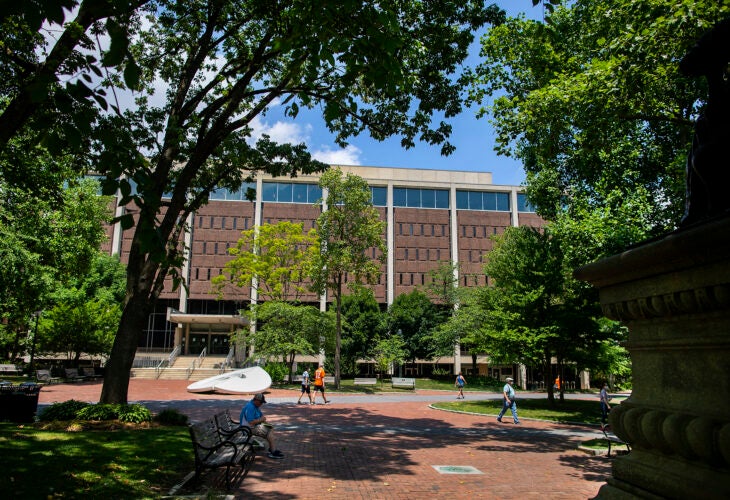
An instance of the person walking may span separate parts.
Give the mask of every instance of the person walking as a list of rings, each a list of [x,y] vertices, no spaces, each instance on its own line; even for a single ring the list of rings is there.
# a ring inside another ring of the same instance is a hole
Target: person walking
[[[267,423],[267,419],[262,413],[260,408],[266,401],[263,393],[257,393],[242,409],[239,419],[240,424],[250,426],[252,434],[266,439],[269,445],[268,457],[275,459],[284,459],[283,453],[276,448],[274,430],[272,425]]]
[[[308,371],[306,367],[302,375],[301,392],[297,404],[302,404],[301,400],[306,391],[310,405],[314,404],[310,388],[310,376]]]
[[[601,420],[602,422],[602,426],[605,426],[607,424],[608,414],[610,410],[610,406],[609,401],[611,399],[608,393],[608,383],[604,383],[602,388],[600,392],[600,404],[602,416]]]
[[[326,397],[325,394],[325,371],[321,363],[318,368],[315,372],[314,388],[313,403],[311,404],[316,404],[316,397],[318,392],[321,392],[322,398],[325,404],[331,403]]]
[[[502,418],[508,409],[510,409],[513,416],[513,420],[515,424],[520,424],[517,413],[517,408],[514,388],[512,386],[513,382],[513,378],[510,377],[506,378],[506,383],[503,388],[503,406],[497,418],[497,422],[502,422]]]
[[[466,381],[462,374],[462,372],[459,372],[457,376],[455,381],[455,385],[458,389],[457,399],[464,399],[463,388],[465,384],[466,386]]]

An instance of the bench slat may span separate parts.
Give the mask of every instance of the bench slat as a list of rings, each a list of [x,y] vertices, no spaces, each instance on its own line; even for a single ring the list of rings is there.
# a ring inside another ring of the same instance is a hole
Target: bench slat
[[[407,387],[415,389],[415,378],[391,378],[391,387]]]
[[[235,443],[222,433],[214,417],[204,421],[190,425],[189,430],[194,449],[195,461],[195,475],[197,479],[204,468],[211,468],[226,467],[226,488],[230,490],[230,467],[235,466],[241,466],[246,475],[254,459],[253,447],[248,441]],[[242,430],[240,435],[244,435],[246,431]],[[248,430],[248,438],[250,438],[250,430]],[[225,416],[229,417],[227,411]]]
[[[354,385],[376,385],[377,383],[377,379],[373,378],[355,378],[354,381]]]

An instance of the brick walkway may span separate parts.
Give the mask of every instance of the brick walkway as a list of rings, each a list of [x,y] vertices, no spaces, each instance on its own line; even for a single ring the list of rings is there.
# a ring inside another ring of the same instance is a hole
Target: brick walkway
[[[332,405],[295,405],[299,393],[289,390],[273,390],[268,393],[264,413],[276,427],[285,460],[271,460],[261,453],[247,477],[232,492],[234,498],[337,499],[411,499],[424,496],[454,499],[494,498],[585,499],[594,497],[610,473],[610,459],[587,455],[577,450],[579,442],[599,433],[591,429],[525,420],[518,426],[508,423],[498,424],[493,417],[445,412],[430,408],[428,401],[453,400],[453,394],[423,391],[396,396],[376,395],[370,396],[329,394]],[[226,407],[236,415],[248,397],[187,393],[185,381],[153,381],[133,379],[130,383],[129,400],[143,403],[155,411],[173,406],[194,419],[206,417]],[[70,399],[97,402],[102,383],[90,383],[44,386],[39,399],[40,405]],[[474,467],[480,474],[441,474],[433,466]],[[481,394],[479,398],[498,397],[494,394]],[[478,397],[472,393],[467,393],[467,399]]]

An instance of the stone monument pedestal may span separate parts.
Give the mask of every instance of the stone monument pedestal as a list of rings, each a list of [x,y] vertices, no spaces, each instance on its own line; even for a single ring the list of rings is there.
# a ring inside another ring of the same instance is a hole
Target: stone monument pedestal
[[[730,217],[723,217],[683,229],[624,252],[578,269],[575,273],[577,278],[594,284],[599,290],[601,305],[605,316],[619,321],[629,328],[629,339],[626,346],[631,355],[633,368],[633,390],[631,396],[620,405],[613,406],[609,419],[615,434],[632,445],[631,453],[614,459],[612,476],[600,490],[596,498],[615,499],[641,498],[714,499],[730,499]]]

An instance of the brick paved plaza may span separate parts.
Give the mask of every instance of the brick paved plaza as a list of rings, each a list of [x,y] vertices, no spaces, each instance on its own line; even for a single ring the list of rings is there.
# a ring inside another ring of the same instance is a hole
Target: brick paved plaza
[[[286,455],[285,460],[271,460],[261,453],[247,477],[231,492],[231,498],[322,499],[411,499],[415,498],[484,499],[499,498],[582,499],[593,498],[610,473],[610,459],[588,455],[577,449],[579,442],[599,434],[596,429],[525,420],[518,426],[508,423],[499,424],[494,417],[447,412],[429,408],[429,402],[453,400],[453,394],[436,391],[418,391],[414,394],[378,395],[328,394],[333,403],[329,405],[297,405],[298,391],[274,389],[268,392],[264,413],[277,429],[281,449]],[[153,381],[131,379],[128,400],[143,403],[154,411],[167,407],[177,408],[194,420],[211,416],[215,412],[228,408],[236,416],[248,397],[187,393],[187,381]],[[45,386],[40,395],[40,405],[70,399],[97,402],[101,388],[101,382],[59,385]],[[467,394],[468,399],[498,398],[498,394]],[[434,466],[451,466],[452,474],[440,474]],[[209,472],[205,481],[216,482]]]

